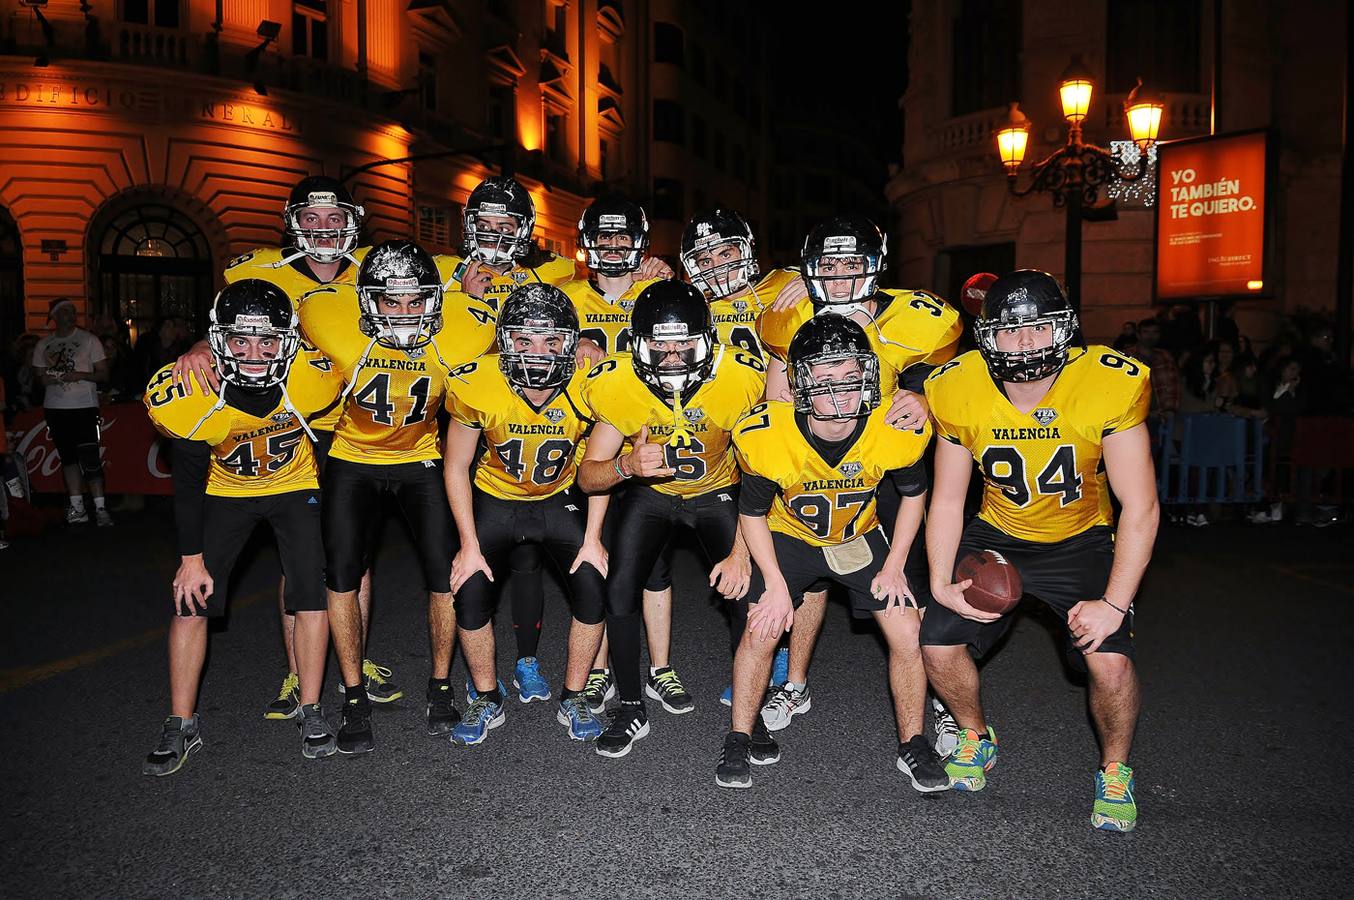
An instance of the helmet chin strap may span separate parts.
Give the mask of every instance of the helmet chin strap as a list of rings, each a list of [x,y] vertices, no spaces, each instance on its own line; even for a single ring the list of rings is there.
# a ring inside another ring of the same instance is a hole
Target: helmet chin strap
[[[274,263],[270,264],[270,268],[280,268],[289,265],[296,260],[302,257],[309,257],[313,259],[307,251],[295,248],[295,252],[286,256]],[[329,262],[338,262],[342,260],[346,260],[356,266],[360,266],[360,261],[349,251],[344,251]]]
[[[694,436],[685,419],[681,388],[672,385],[673,433],[667,442],[669,446],[682,448],[691,446]]]

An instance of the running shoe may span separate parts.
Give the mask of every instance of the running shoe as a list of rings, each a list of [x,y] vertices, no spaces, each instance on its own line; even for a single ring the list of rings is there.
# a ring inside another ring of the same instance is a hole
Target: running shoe
[[[289,672],[283,681],[282,686],[277,696],[267,707],[264,715],[265,719],[276,720],[286,720],[294,718],[300,713],[299,678],[297,674]]]
[[[725,686],[725,688],[721,694],[719,702],[728,707],[732,707],[733,689],[731,684]]]
[[[560,701],[556,720],[561,724],[567,726],[569,737],[574,740],[583,741],[596,740],[601,734],[603,729],[600,722],[593,713],[582,693]]]
[[[941,701],[933,695],[930,699],[933,716],[933,725],[936,736],[934,746],[935,751],[942,759],[948,758],[958,744],[961,730],[956,721]]]
[[[525,705],[535,700],[549,700],[551,696],[551,689],[549,684],[541,674],[539,660],[534,657],[525,657],[517,660],[514,677],[514,686],[518,692],[520,701]]]
[[[608,724],[602,734],[597,738],[595,747],[597,754],[613,758],[622,757],[629,753],[634,743],[648,735],[650,728],[644,701],[627,701],[623,700],[610,711]]]
[[[87,511],[83,509],[78,510],[72,507],[68,507],[65,516],[65,520],[68,525],[89,523],[90,519]]]
[[[771,689],[769,696],[761,711],[761,717],[770,731],[780,731],[789,726],[793,717],[807,712],[812,708],[811,697],[806,684],[799,685],[789,682]]]
[[[997,752],[997,740],[993,729],[989,726],[987,736],[981,736],[973,729],[965,729],[961,732],[957,746],[947,759],[945,768],[952,789],[961,791],[974,792],[981,790],[985,787],[987,773],[995,763]]]
[[[646,680],[646,695],[659,701],[665,710],[673,714],[684,714],[694,710],[694,701],[682,684],[675,670],[669,666],[656,669]]]
[[[299,726],[302,737],[302,755],[308,759],[326,758],[335,754],[338,750],[336,737],[328,723],[323,716],[320,704],[301,705]]]
[[[96,526],[101,528],[113,526],[115,524],[110,512],[105,508],[95,507],[95,518]]]
[[[349,755],[369,752],[375,749],[374,736],[370,722],[371,705],[365,694],[346,698],[342,708],[342,723],[337,736],[338,751],[342,754]]]
[[[165,776],[173,774],[181,769],[191,754],[201,749],[203,743],[200,732],[200,717],[195,713],[189,720],[170,715],[163,723],[161,736],[155,748],[146,758],[143,764],[143,774],[154,776]]]
[[[1137,811],[1134,793],[1135,781],[1132,768],[1122,762],[1113,762],[1096,773],[1096,791],[1091,820],[1092,827],[1098,830],[1121,832],[1131,832],[1136,825]]]
[[[614,679],[609,669],[594,669],[589,672],[582,694],[594,715],[602,715],[605,711],[606,701],[613,699],[617,693]]]
[[[941,757],[923,735],[917,734],[905,743],[900,743],[896,763],[897,768],[909,778],[914,789],[923,793],[928,793],[949,790],[951,786],[949,777]]]
[[[427,696],[426,729],[430,736],[447,735],[461,721],[461,715],[455,704],[454,691],[449,682],[428,689]]]
[[[501,725],[505,720],[502,702],[495,702],[487,697],[476,697],[466,710],[462,719],[451,731],[451,742],[463,745],[475,745],[483,742],[490,730]]]
[[[379,665],[368,659],[364,659],[362,667],[363,683],[367,697],[373,703],[388,703],[400,699],[403,695],[403,690],[389,680],[393,674],[390,669]]]
[[[474,685],[473,680],[467,677],[466,686],[466,694],[468,702],[472,702],[480,696]],[[504,684],[500,678],[496,682],[497,688],[501,696],[506,697],[508,693]]]
[[[782,647],[777,650],[773,662],[772,673],[769,686],[773,687],[785,684],[789,680],[788,671],[789,651],[788,647]]]
[[[772,765],[780,760],[780,749],[777,741],[771,737],[762,719],[758,717],[755,721],[748,745],[751,763],[757,765]]]
[[[722,787],[736,789],[746,789],[751,787],[750,748],[750,737],[745,734],[731,731],[725,737],[716,773],[716,784]]]

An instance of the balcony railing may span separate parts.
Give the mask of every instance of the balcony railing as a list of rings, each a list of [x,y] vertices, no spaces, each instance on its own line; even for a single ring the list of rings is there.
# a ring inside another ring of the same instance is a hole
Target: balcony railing
[[[178,29],[166,29],[149,26],[123,23],[115,23],[111,49],[113,58],[130,63],[187,67],[194,61],[194,40]]]

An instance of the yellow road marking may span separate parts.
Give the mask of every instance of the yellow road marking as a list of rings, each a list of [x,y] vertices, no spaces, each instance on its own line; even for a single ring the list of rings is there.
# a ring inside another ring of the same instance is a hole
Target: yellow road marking
[[[0,696],[64,673],[97,663],[111,657],[166,639],[168,632],[168,626],[160,626],[137,635],[55,661],[29,666],[0,670]],[[250,606],[268,597],[276,597],[276,592],[259,591],[230,602],[235,610]]]

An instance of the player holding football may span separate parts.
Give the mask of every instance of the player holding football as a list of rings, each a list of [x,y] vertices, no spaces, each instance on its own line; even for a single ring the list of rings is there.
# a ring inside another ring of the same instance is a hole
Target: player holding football
[[[175,507],[181,562],[173,583],[175,613],[170,624],[169,650],[172,715],[165,721],[160,741],[143,765],[144,774],[161,776],[176,773],[202,745],[196,702],[208,644],[207,619],[225,614],[227,587],[234,563],[258,523],[267,521],[275,535],[286,583],[285,606],[295,614],[303,756],[313,759],[335,753],[335,737],[321,714],[320,696],[328,639],[318,483],[307,418],[326,410],[337,400],[341,383],[326,360],[301,346],[291,299],[272,283],[251,279],[228,284],[214,300],[208,338],[220,377],[220,393],[208,389],[189,394],[167,365],[151,380],[144,398],[153,424],[172,440]]]
[[[849,317],[864,329],[878,361],[883,400],[890,405],[888,421],[903,429],[915,428],[927,419],[924,380],[936,367],[954,358],[963,327],[957,310],[932,293],[919,290],[881,289],[877,281],[888,265],[884,235],[867,217],[843,214],[819,224],[807,235],[801,254],[801,275],[782,291],[758,321],[758,333],[769,354],[767,399],[789,399],[787,356],[790,343],[803,324],[818,316],[833,314]],[[792,631],[786,679],[775,683],[762,713],[772,732],[788,727],[793,716],[808,710],[812,704],[806,676],[814,645],[822,626],[826,597],[821,585],[814,585],[796,615],[797,627]],[[924,606],[928,589],[925,554],[920,531],[908,556],[910,582]],[[885,481],[880,490],[879,513],[886,529],[891,529],[901,499],[890,481]]]
[[[564,578],[573,614],[564,687],[557,718],[573,740],[593,740],[603,729],[582,694],[603,633],[607,555],[600,535],[607,501],[601,497],[584,498],[574,486],[577,448],[592,421],[580,411],[583,373],[576,369],[577,315],[568,298],[554,286],[532,283],[513,291],[498,310],[498,353],[458,368],[447,399],[453,421],[446,439],[446,486],[461,543],[451,569],[460,640],[474,688],[474,698],[450,736],[458,744],[478,744],[504,719],[502,696],[497,681],[492,617],[511,550],[527,541],[541,546]],[[470,470],[479,457],[472,484]]]
[[[742,789],[751,786],[750,765],[776,763],[780,752],[755,745],[755,729],[763,726],[759,708],[778,637],[794,622],[794,608],[811,583],[827,580],[846,588],[854,615],[875,618],[889,648],[889,673],[899,744],[897,764],[918,791],[933,792],[950,787],[939,757],[922,735],[926,684],[918,637],[923,599],[904,574],[913,539],[922,522],[927,484],[922,458],[930,438],[930,426],[924,420],[916,430],[899,431],[888,422],[888,409],[881,404],[879,363],[862,328],[845,316],[816,316],[797,331],[788,352],[793,403],[773,399],[754,408],[734,431],[734,441],[744,475],[739,504],[742,531],[757,567],[765,574],[766,593],[747,596],[747,625],[735,658],[733,719],[716,772],[717,785]],[[887,480],[903,495],[890,540],[876,513],[876,490]]]
[[[971,582],[951,583],[957,554],[995,550],[1019,571],[1024,590],[1040,599],[1066,621],[1068,658],[1089,672],[1090,711],[1102,747],[1091,820],[1093,828],[1129,832],[1137,822],[1133,772],[1127,763],[1140,703],[1138,680],[1132,657],[1132,603],[1151,554],[1158,523],[1158,502],[1146,420],[1151,395],[1147,368],[1102,346],[1072,347],[1078,320],[1060,286],[1048,273],[1020,269],[998,279],[988,291],[974,328],[979,346],[931,374],[926,389],[938,435],[933,495],[926,528],[935,602],[923,621],[921,637],[929,680],[964,730],[945,767],[955,790],[981,791],[997,756],[997,741],[981,706],[975,657],[985,656],[1011,624],[1014,614],[994,615],[969,606],[963,594]],[[979,516],[964,524],[962,510],[975,459],[985,475]],[[1111,508],[1111,489],[1123,508],[1116,531]]]
[[[428,252],[408,241],[389,241],[373,247],[362,262],[354,285],[331,285],[305,295],[299,312],[305,328],[344,378],[343,407],[324,477],[324,537],[330,623],[346,693],[338,744],[340,753],[362,753],[374,748],[369,699],[362,688],[361,621],[357,604],[357,585],[370,564],[382,495],[392,494],[409,524],[429,597],[429,628],[432,660],[427,692],[427,733],[445,735],[460,721],[448,675],[456,627],[449,579],[456,538],[442,475],[437,417],[452,371],[485,353],[494,339],[493,315],[479,302],[460,293],[445,295],[435,264]]]
[[[737,469],[729,439],[730,430],[764,390],[764,365],[755,356],[716,343],[707,304],[694,286],[662,280],[646,288],[637,299],[632,318],[633,341],[630,355],[614,355],[590,371],[582,396],[596,422],[577,481],[590,494],[608,491],[625,481],[635,479],[613,503],[611,566],[607,582],[607,628],[620,700],[596,746],[599,754],[619,758],[650,731],[640,675],[640,594],[676,524],[693,528],[712,569],[709,583],[730,599],[740,596],[759,580],[737,535]],[[621,452],[627,438],[633,449]]]

